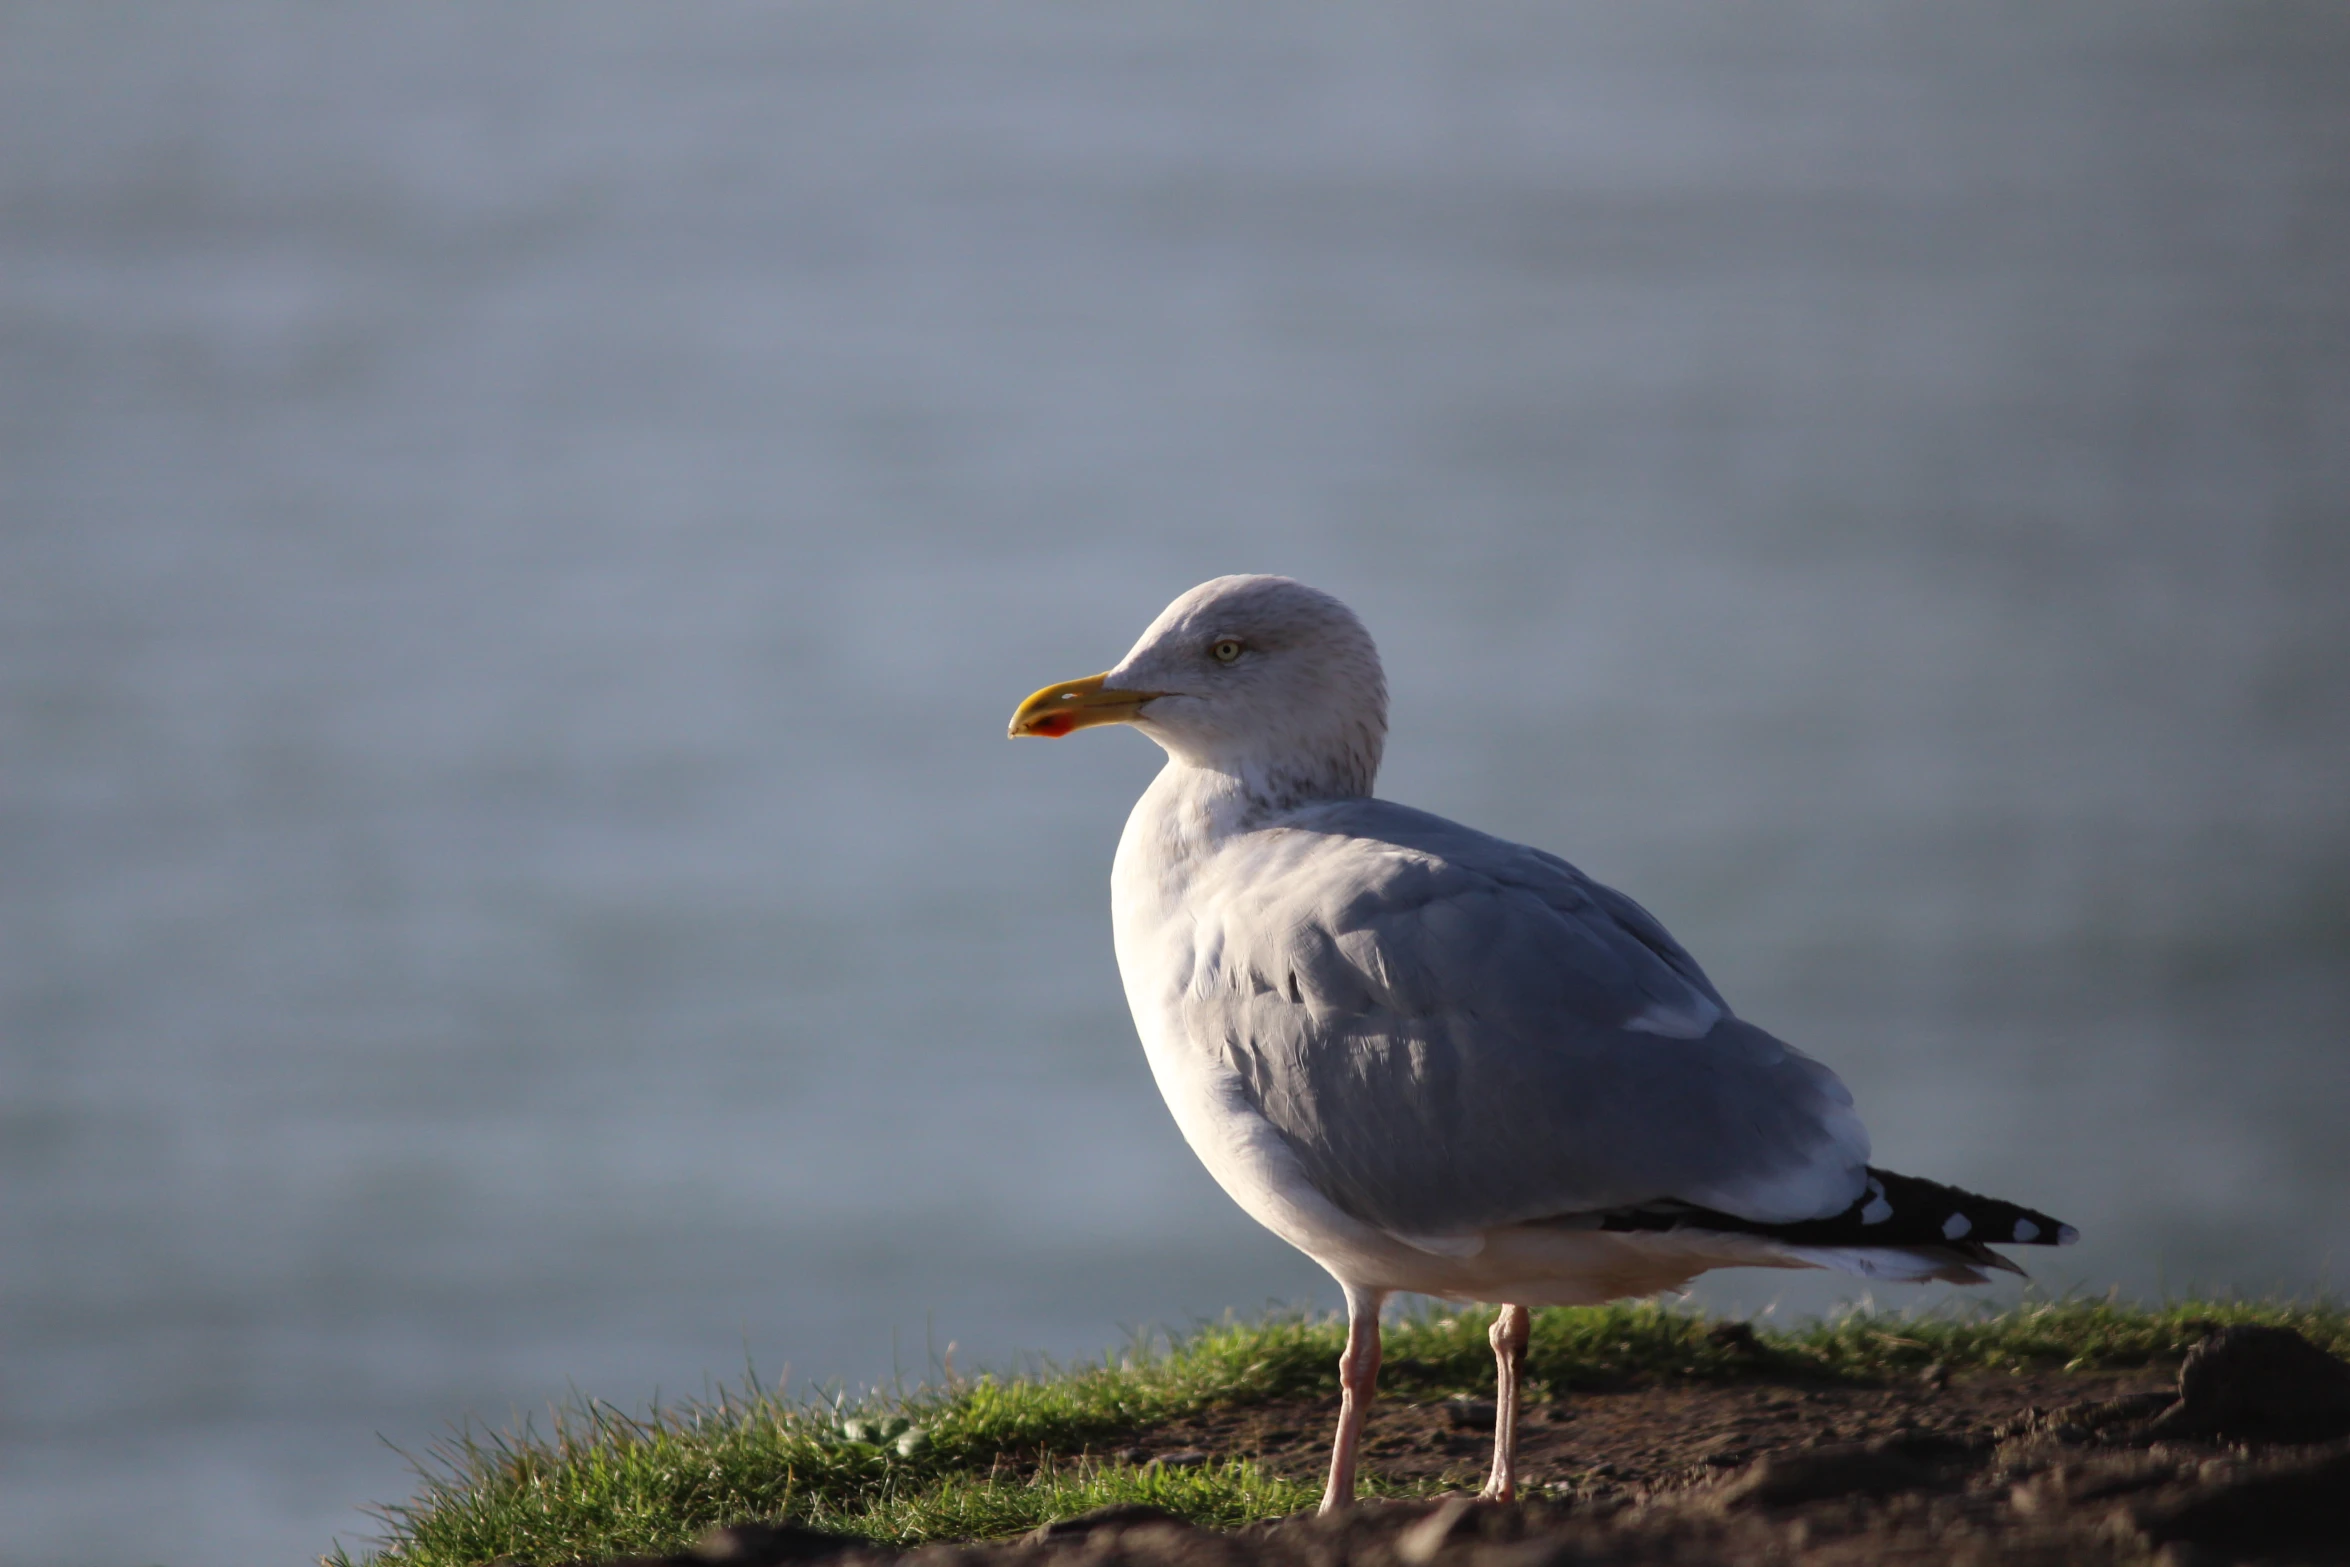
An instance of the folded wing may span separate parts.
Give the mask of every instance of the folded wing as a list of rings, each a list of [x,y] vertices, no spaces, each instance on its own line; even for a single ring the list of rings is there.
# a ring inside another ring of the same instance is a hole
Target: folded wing
[[[1253,1103],[1295,1149],[1312,1183],[1342,1209],[1400,1235],[1439,1236],[1672,1200],[1767,1224],[1839,1214],[1863,1192],[1869,1148],[1846,1089],[1826,1068],[1732,1014],[1701,969],[1645,910],[1554,857],[1388,802],[1356,800],[1313,807],[1233,842],[1193,889],[1194,961],[1183,1013],[1194,1046],[1222,1054]]]

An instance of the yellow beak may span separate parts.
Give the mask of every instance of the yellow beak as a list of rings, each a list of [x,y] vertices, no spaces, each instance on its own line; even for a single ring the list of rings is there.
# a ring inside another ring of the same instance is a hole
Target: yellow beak
[[[1032,694],[1018,707],[1009,725],[1009,737],[1033,736],[1060,738],[1082,728],[1130,721],[1142,705],[1165,693],[1104,688],[1105,674],[1049,686]]]

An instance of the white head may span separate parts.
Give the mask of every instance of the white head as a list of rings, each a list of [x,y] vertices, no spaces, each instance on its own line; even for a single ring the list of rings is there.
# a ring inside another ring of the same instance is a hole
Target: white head
[[[1182,764],[1231,775],[1257,800],[1280,803],[1369,795],[1380,763],[1386,727],[1386,691],[1375,645],[1357,617],[1338,599],[1286,577],[1239,574],[1213,579],[1180,596],[1156,619],[1121,662],[1105,674],[1047,687],[1024,701],[1011,722],[1011,735],[1059,736],[1104,723],[1128,723],[1142,730]]]

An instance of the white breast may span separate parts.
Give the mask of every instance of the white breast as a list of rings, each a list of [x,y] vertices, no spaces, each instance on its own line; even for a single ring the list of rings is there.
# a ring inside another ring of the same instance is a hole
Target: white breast
[[[1113,932],[1125,993],[1154,1078],[1186,1142],[1221,1186],[1252,1217],[1343,1279],[1361,1279],[1396,1242],[1338,1209],[1309,1184],[1299,1161],[1274,1127],[1250,1104],[1218,1041],[1192,1038],[1180,1003],[1188,987],[1217,982],[1218,953],[1202,945],[1194,891],[1229,844],[1215,821],[1217,801],[1203,798],[1202,775],[1172,762],[1137,803],[1121,838],[1112,873]]]

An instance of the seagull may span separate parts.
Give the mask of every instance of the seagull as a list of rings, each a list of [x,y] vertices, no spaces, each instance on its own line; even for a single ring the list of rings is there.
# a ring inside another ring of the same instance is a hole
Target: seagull
[[[1238,1205],[1335,1277],[1348,1311],[1325,1513],[1351,1504],[1362,1432],[1380,1365],[1380,1309],[1396,1291],[1495,1304],[1496,1438],[1485,1498],[1514,1500],[1517,1385],[1534,1305],[1590,1304],[1677,1288],[1706,1270],[1730,1266],[1834,1269],[1879,1281],[1985,1283],[1984,1268],[2022,1272],[1989,1244],[2070,1244],[2078,1232],[2041,1212],[1876,1167],[1850,1093],[1830,1069],[1736,1015],[1694,959],[1646,909],[1555,856],[1372,795],[1386,734],[1385,677],[1371,636],[1345,603],[1285,576],[1231,575],[1176,598],[1109,672],[1039,689],[1015,710],[1010,736],[1060,737],[1107,723],[1137,727],[1168,755],[1128,818],[1111,868],[1113,935],[1123,985],[1154,1079],[1189,1146]]]

